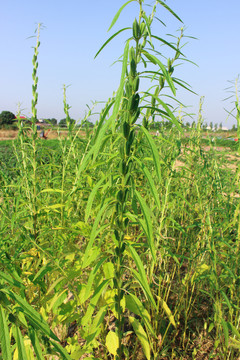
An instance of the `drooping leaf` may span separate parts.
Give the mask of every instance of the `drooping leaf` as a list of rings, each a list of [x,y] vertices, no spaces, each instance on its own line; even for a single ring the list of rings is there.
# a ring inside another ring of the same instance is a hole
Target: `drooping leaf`
[[[12,292],[5,289],[2,289],[3,293],[4,292],[10,297],[17,303],[20,305],[24,312],[24,314],[32,324],[32,325],[37,327],[38,328],[46,335],[57,341],[60,341],[56,335],[52,332],[47,323],[39,313],[20,296]]]
[[[155,143],[152,137],[147,129],[142,126],[141,125],[141,130],[144,134],[145,135],[151,149],[156,172],[159,182],[161,181],[161,175],[160,162],[159,153]]]
[[[0,341],[3,359],[4,360],[12,360],[11,353],[10,339],[7,321],[3,307],[0,304]]]
[[[124,28],[120,30],[111,36],[102,46],[96,54],[94,58],[96,58],[106,45],[114,38],[119,34],[124,31],[127,30],[132,29],[129,27],[125,28]]]
[[[146,226],[144,226],[144,229],[146,233],[148,241],[149,248],[150,248],[153,259],[156,261],[156,255],[154,241],[153,237],[152,222],[151,218],[150,211],[145,201],[137,190],[135,190],[135,194],[137,198],[141,208],[145,221]]]
[[[84,316],[81,320],[82,327],[83,326],[87,326],[87,324],[89,324],[91,318],[96,306],[98,301],[104,290],[108,284],[109,280],[103,280],[99,286],[96,289],[93,295],[89,304],[86,312]]]
[[[90,249],[91,249],[96,236],[97,228],[101,219],[102,216],[106,210],[109,205],[109,203],[105,203],[101,209],[98,213],[98,214],[93,225],[92,230],[91,232],[89,241],[87,246],[85,252],[83,259],[82,267],[85,268],[88,260]]]
[[[133,259],[138,270],[138,273],[135,269],[131,269],[132,272],[134,276],[139,283],[142,287],[144,291],[146,296],[151,302],[156,309],[157,309],[157,307],[152,294],[148,283],[146,274],[144,268],[143,264],[139,256],[134,248],[134,247],[129,244],[127,245],[127,249],[129,249],[131,256]]]
[[[157,296],[160,304],[161,304],[161,305],[169,320],[171,324],[175,327],[176,327],[176,325],[173,314],[172,313],[172,312],[165,301],[159,296]]]
[[[176,18],[181,22],[183,23],[183,22],[173,10],[164,2],[160,0],[157,0],[157,2],[163,6],[165,8]]]
[[[24,343],[20,329],[17,327],[13,327],[15,328],[14,335],[17,345],[17,353],[18,351],[17,359],[20,360],[26,360],[27,358],[26,350],[24,344]]]
[[[173,82],[170,75],[169,74],[165,67],[158,58],[148,52],[144,50],[143,49],[141,53],[151,62],[155,65],[159,65],[160,69],[161,69],[164,76],[173,94],[176,95],[176,90]]]
[[[114,25],[118,19],[123,9],[130,3],[134,1],[137,1],[135,0],[129,0],[129,1],[122,5],[120,9],[119,9],[114,17],[110,26],[108,30],[109,32],[111,29]]]
[[[36,333],[34,329],[30,327],[29,330],[29,335],[32,345],[34,349],[34,351],[38,360],[44,360],[44,358],[42,354],[42,352],[38,338]]]
[[[125,296],[126,304],[126,308],[130,311],[134,313],[136,315],[140,317],[150,332],[152,336],[156,338],[156,335],[151,324],[151,317],[149,313],[144,306],[143,302],[138,299],[134,294],[129,293],[129,294]]]
[[[151,350],[147,335],[144,329],[140,323],[136,318],[130,316],[129,319],[132,326],[140,342],[144,353],[147,359],[150,360],[150,356]]]

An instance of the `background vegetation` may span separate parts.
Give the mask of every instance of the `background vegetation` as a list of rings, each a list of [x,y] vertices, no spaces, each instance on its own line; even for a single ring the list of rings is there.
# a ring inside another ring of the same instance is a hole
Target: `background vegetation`
[[[151,33],[152,23],[156,18],[158,8],[164,6],[171,15],[181,20],[165,3],[159,0],[149,9],[139,0],[139,14],[130,28],[132,35],[126,41],[122,59],[122,70],[119,87],[113,97],[108,99],[94,127],[90,129],[87,121],[91,115],[91,109],[79,127],[70,119],[65,86],[63,95],[67,134],[54,141],[40,139],[37,128],[38,79],[37,75],[40,26],[38,30],[33,60],[33,87],[32,116],[30,124],[23,123],[17,113],[18,138],[10,144],[3,141],[0,162],[1,243],[0,250],[0,338],[2,359],[119,359],[238,359],[240,345],[239,322],[239,243],[240,239],[239,198],[239,143],[208,136],[202,141],[202,98],[198,116],[187,138],[183,136],[181,106],[176,116],[169,102],[176,101],[176,86],[189,87],[186,83],[175,76],[174,66],[185,59],[182,53],[183,28],[171,44]],[[156,137],[152,133],[151,128],[157,114],[174,126],[161,126]],[[173,52],[167,60],[159,54],[158,44]],[[114,25],[127,2],[117,13],[110,27]],[[219,149],[217,141],[222,141],[227,147]],[[235,110],[239,110],[238,97]],[[109,43],[112,37],[103,46],[99,52]]]

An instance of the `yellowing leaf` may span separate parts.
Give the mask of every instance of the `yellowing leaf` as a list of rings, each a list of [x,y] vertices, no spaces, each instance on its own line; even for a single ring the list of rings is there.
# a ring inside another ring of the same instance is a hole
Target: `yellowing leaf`
[[[150,360],[150,346],[148,340],[147,335],[144,329],[140,323],[137,319],[133,317],[129,317],[130,323],[131,323],[136,334],[142,346],[143,351],[147,359]]]
[[[117,355],[117,351],[119,347],[119,341],[118,337],[116,333],[112,331],[109,331],[106,338],[106,346],[108,350],[111,354],[115,356]]]
[[[169,320],[171,324],[175,327],[176,327],[176,325],[173,314],[172,313],[166,302],[161,298],[158,295],[157,297],[159,300],[161,305]]]

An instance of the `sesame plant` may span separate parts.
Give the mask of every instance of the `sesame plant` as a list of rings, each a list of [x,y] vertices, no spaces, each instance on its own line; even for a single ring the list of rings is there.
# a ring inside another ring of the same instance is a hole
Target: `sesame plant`
[[[129,0],[119,9],[110,26],[110,32],[131,2],[136,5],[136,16],[129,27],[118,30],[105,42],[95,56],[100,56],[107,45],[121,33],[126,33],[126,38],[123,53],[119,59],[122,65],[118,89],[105,103],[93,128],[88,128],[88,120],[93,112],[91,108],[79,125],[71,122],[70,107],[67,101],[67,86],[63,87],[63,103],[67,128],[64,137],[60,130],[58,139],[45,141],[39,138],[37,126],[38,79],[37,75],[40,27],[38,27],[33,60],[33,86],[32,117],[30,123],[23,123],[18,112],[18,139],[12,143],[8,166],[0,164],[0,359],[8,359],[141,359],[200,359],[204,358],[235,359],[239,356],[239,210],[239,170],[228,168],[229,162],[226,156],[220,156],[213,142],[207,151],[202,141],[203,101],[201,97],[196,128],[191,129],[190,136],[186,139],[182,127],[184,106],[176,97],[178,87],[191,91],[189,85],[177,77],[178,64],[185,60],[182,50],[185,34],[181,26],[178,35],[165,38],[159,35],[164,28],[163,18],[159,19],[162,10],[177,19],[182,26],[182,20],[164,1],[157,0],[150,7],[144,0]],[[162,125],[157,137],[152,129],[159,119]],[[154,34],[155,24],[159,26],[159,33]],[[193,117],[184,113],[184,118]]]

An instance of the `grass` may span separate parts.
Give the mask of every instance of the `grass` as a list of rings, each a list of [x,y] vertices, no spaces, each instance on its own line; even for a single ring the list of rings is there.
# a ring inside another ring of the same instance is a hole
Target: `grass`
[[[186,140],[170,106],[162,101],[161,93],[167,86],[175,96],[173,69],[179,58],[183,31],[174,45],[164,42],[173,52],[165,67],[158,61],[156,50],[145,48],[157,6],[167,6],[158,0],[147,17],[141,0],[139,4],[139,21],[135,20],[132,26],[132,36],[126,42],[122,59],[122,70],[119,88],[113,98],[108,100],[91,132],[86,129],[83,137],[68,120],[66,136],[44,141],[39,138],[36,127],[37,107],[37,79],[36,75],[39,35],[34,49],[33,100],[31,129],[25,129],[19,121],[19,137],[12,142],[0,142],[5,154],[1,159],[0,180],[1,243],[0,252],[0,359],[117,359],[195,360],[206,359],[236,360],[239,356],[240,337],[239,332],[239,235],[239,168],[229,168],[229,151],[238,160],[234,147],[219,155],[220,144],[201,139],[201,110],[198,117],[197,126]],[[155,137],[149,132],[150,124],[159,113],[175,124],[168,132]],[[141,78],[149,75],[150,87],[147,91],[141,88]],[[64,111],[69,120],[69,109],[64,87]],[[151,74],[140,70],[144,65],[141,54]],[[113,26],[124,7],[122,7],[112,22]],[[230,141],[224,140],[224,146],[230,147]],[[167,8],[173,16],[178,17],[173,11]],[[141,125],[136,125],[138,119],[142,119]],[[157,63],[159,71],[154,70]]]

